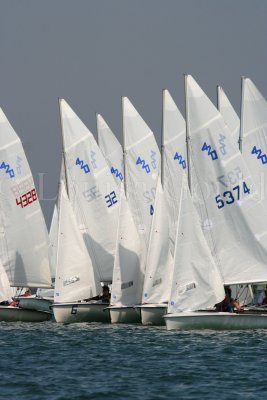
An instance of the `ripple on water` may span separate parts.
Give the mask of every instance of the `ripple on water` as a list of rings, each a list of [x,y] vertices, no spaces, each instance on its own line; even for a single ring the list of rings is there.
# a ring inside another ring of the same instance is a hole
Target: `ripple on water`
[[[148,327],[128,325],[77,324],[67,325],[46,322],[37,324],[17,324],[0,323],[1,359],[1,385],[0,398],[11,400],[47,399],[52,400],[75,399],[167,399],[171,398],[192,399],[199,398],[212,399],[253,399],[257,396],[265,397],[267,386],[263,378],[266,362],[265,356],[267,331],[216,332],[212,331],[178,332],[169,332],[163,327]]]

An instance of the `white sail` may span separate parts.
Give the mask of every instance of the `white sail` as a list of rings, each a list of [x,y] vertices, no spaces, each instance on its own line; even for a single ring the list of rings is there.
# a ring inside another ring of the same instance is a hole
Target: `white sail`
[[[101,290],[100,279],[95,272],[84,241],[83,235],[78,226],[76,220],[73,210],[66,192],[63,180],[60,185],[59,200],[59,221],[58,232],[57,255],[57,262],[54,297],[55,302],[64,302],[81,300],[89,297],[96,296]]]
[[[168,306],[168,312],[171,313],[187,311],[195,311],[212,307],[217,303],[223,300],[225,294],[222,279],[203,234],[198,216],[191,197],[189,191],[186,175],[183,174],[182,192],[180,202],[178,222],[175,249],[173,278],[172,283],[170,300]]]
[[[97,122],[98,142],[99,146],[103,153],[110,167],[110,170],[114,177],[119,187],[124,178],[123,176],[124,174],[123,157],[123,151],[122,147],[120,143],[101,115],[97,114],[96,116]]]
[[[146,265],[145,277],[144,282],[142,303],[167,303],[170,297],[173,268],[173,258],[171,254],[170,243],[170,236],[168,218],[168,210],[164,191],[163,191],[160,178],[159,177],[157,185],[154,213],[152,222]]]
[[[80,227],[86,230],[85,241],[92,260],[98,270],[101,281],[110,281],[112,277],[118,218],[119,191],[106,161],[93,136],[86,126],[82,122],[66,102],[61,99],[60,104],[65,157],[66,163],[66,178],[70,200]]]
[[[242,80],[243,86],[243,92],[242,117],[243,124],[242,125],[242,153],[245,159],[259,193],[259,198],[264,202],[264,206],[267,210],[267,174],[266,170],[267,158],[267,101],[259,91],[251,80],[247,78]]]
[[[123,119],[124,148],[125,154],[126,193],[133,216],[135,222],[139,233],[142,237],[142,244],[145,256],[147,249],[151,224],[152,219],[157,179],[161,166],[160,153],[156,141],[152,132],[127,97],[122,97]]]
[[[12,287],[10,287],[10,284],[5,270],[0,260],[0,302],[4,301],[8,301],[10,302],[12,301],[12,297],[15,296],[16,292],[16,288]]]
[[[213,255],[216,259],[222,273],[225,284],[230,284],[260,282],[267,280],[267,217],[266,212],[261,201],[256,201],[257,195],[250,173],[245,162],[234,141],[232,136],[221,115],[192,77],[187,75],[186,82],[188,121],[188,127],[190,138],[190,161],[192,159],[191,172],[195,177],[199,185],[199,196],[195,198],[203,227]]]
[[[141,302],[144,275],[144,263],[141,254],[141,245],[139,236],[122,186],[120,201],[120,207],[119,222],[117,238],[117,244],[114,267],[112,283],[111,304],[117,306],[130,306],[142,303]]]
[[[174,249],[175,237],[177,228],[178,208],[180,198],[182,178],[182,171],[187,172],[187,160],[186,137],[186,131],[185,120],[177,107],[168,90],[163,90],[163,114],[162,137],[162,155],[163,171],[162,182],[167,201],[170,226],[170,230],[171,250],[173,255]]]
[[[37,196],[36,190],[30,168],[20,140],[10,124],[2,110],[0,108],[0,182],[1,186],[0,199],[0,207],[3,220],[3,233],[1,243],[1,258],[11,286],[51,287],[51,282],[48,251],[48,235],[42,211]]]
[[[218,111],[219,110],[233,137],[234,141],[237,145],[239,147],[240,124],[240,120],[232,105],[229,100],[221,86],[217,86]]]

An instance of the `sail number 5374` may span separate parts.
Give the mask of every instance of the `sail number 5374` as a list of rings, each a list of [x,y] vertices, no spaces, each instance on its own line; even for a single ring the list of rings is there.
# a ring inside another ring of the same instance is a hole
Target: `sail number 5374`
[[[219,209],[224,207],[227,203],[227,205],[233,204],[235,200],[240,200],[240,195],[242,191],[242,189],[244,194],[250,194],[250,190],[244,181],[242,185],[238,185],[232,188],[232,190],[225,191],[222,195],[220,194],[215,197],[215,200]]]

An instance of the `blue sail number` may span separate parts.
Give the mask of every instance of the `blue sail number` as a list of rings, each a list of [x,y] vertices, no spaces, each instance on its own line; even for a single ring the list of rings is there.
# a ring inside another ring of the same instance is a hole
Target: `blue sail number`
[[[231,190],[226,191],[222,194],[222,198],[220,194],[215,197],[215,200],[219,209],[224,207],[226,202],[227,205],[233,204],[235,200],[240,200],[240,186],[238,185]],[[250,190],[246,184],[247,183],[243,182],[243,193],[246,194],[250,194]]]
[[[112,193],[106,195],[105,197],[106,201],[106,203],[108,207],[109,208],[114,205],[114,204],[118,202],[118,200],[117,200],[115,191],[110,192]]]

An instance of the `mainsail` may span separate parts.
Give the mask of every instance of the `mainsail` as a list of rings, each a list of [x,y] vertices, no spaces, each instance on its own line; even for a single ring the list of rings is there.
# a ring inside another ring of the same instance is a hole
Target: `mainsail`
[[[199,196],[195,198],[201,221],[208,242],[221,271],[225,284],[249,283],[267,281],[267,214],[263,206],[263,202],[257,199],[258,195],[254,186],[252,178],[245,161],[238,149],[232,136],[221,115],[192,77],[189,74],[186,78],[186,84],[188,119],[188,125],[190,149],[191,170],[199,185]]]
[[[74,213],[68,197],[63,180],[60,185],[59,198],[59,221],[58,232],[57,255],[57,262],[55,286],[54,297],[55,302],[62,302],[75,301],[90,297],[95,296],[101,291],[100,280],[93,268],[93,265],[87,250],[82,233],[78,227]]]
[[[51,281],[48,252],[48,234],[42,211],[37,196],[36,190],[31,172],[23,147],[19,138],[8,121],[2,110],[0,108],[0,182],[1,186],[0,201],[1,220],[2,224],[1,245],[1,252],[0,256],[11,286],[42,287],[51,287]]]
[[[107,124],[103,117],[99,114],[96,115],[97,122],[98,144],[108,163],[110,167],[110,170],[114,177],[118,185],[118,187],[124,178],[123,151],[122,147],[120,143],[112,131]]]
[[[111,173],[107,163],[92,134],[70,107],[65,100],[60,100],[60,105],[64,148],[66,179],[69,197],[80,228],[84,231],[86,245],[92,261],[97,268],[101,281],[110,281],[112,277],[118,220],[118,215],[119,193],[117,185]]]
[[[137,229],[142,238],[142,244],[144,255],[146,254],[154,206],[157,178],[160,172],[161,164],[160,153],[153,133],[144,121],[127,97],[122,97],[124,150],[125,152],[125,171],[126,193],[133,216]]]

